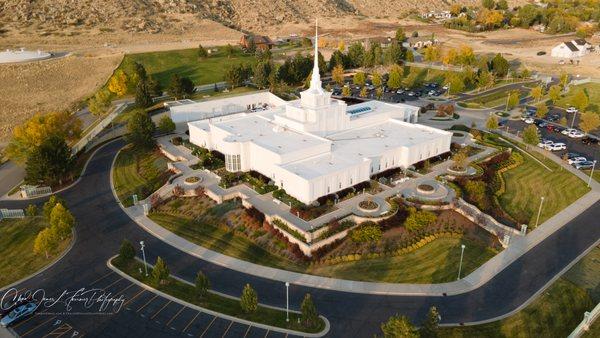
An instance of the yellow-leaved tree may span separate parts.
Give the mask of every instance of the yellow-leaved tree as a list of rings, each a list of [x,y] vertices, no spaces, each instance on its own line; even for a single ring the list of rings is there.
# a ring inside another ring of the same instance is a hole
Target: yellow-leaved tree
[[[128,77],[123,70],[118,69],[113,75],[110,79],[108,84],[108,88],[110,91],[118,96],[123,96],[127,93],[128,89]]]

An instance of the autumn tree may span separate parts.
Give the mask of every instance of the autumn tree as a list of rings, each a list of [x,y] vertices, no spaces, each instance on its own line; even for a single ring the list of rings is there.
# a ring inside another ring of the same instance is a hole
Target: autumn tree
[[[50,216],[53,209],[56,205],[60,203],[64,206],[65,205],[65,201],[61,198],[55,195],[51,195],[49,199],[44,203],[43,208],[43,212],[42,212],[45,219],[49,221],[50,220]]]
[[[465,150],[461,150],[459,151],[453,155],[452,159],[453,163],[453,168],[460,170],[464,170],[466,167],[468,163],[468,158],[467,154]]]
[[[588,133],[600,127],[600,116],[598,113],[590,112],[583,112],[580,116],[579,128],[586,133]]]
[[[478,86],[485,89],[488,88],[494,84],[494,77],[492,73],[487,70],[482,70],[479,74],[477,80],[477,82]]]
[[[337,83],[338,85],[342,85],[344,82],[344,70],[342,66],[340,65],[338,65],[334,67],[332,71],[332,77],[333,81]]]
[[[47,260],[50,254],[56,249],[58,245],[58,241],[56,237],[50,228],[46,228],[39,232],[34,241],[33,252],[36,254],[44,254]]]
[[[418,331],[406,316],[395,315],[390,317],[387,322],[381,324],[381,330],[383,334],[384,338],[418,338],[419,336]]]
[[[126,95],[128,90],[129,79],[126,73],[122,69],[118,69],[113,75],[110,79],[108,83],[108,89],[113,93],[120,97]]]
[[[355,74],[353,78],[353,83],[356,85],[361,86],[361,87],[365,85],[366,79],[366,74],[363,72],[359,72]]]
[[[75,224],[75,219],[71,213],[60,203],[59,203],[54,206],[51,212],[50,217],[50,227],[56,236],[62,240],[67,237],[71,234],[71,230]]]
[[[378,72],[373,72],[372,75],[372,82],[375,87],[379,87],[381,86],[383,82],[382,75]]]
[[[538,86],[532,88],[530,92],[530,94],[535,100],[539,102],[543,96],[544,94],[544,92],[542,86],[538,85]]]
[[[242,294],[240,298],[240,305],[242,309],[245,313],[250,313],[255,312],[258,306],[258,297],[256,291],[249,285],[251,284],[246,284],[243,289]]]
[[[108,89],[102,89],[96,92],[94,96],[88,100],[88,108],[90,112],[96,116],[99,116],[106,113],[111,104],[112,96],[113,95]]]
[[[491,114],[486,121],[486,125],[485,125],[488,130],[493,130],[498,129],[499,125],[498,117],[494,114]]]
[[[344,86],[342,89],[342,96],[347,97],[351,96],[351,91],[349,87],[348,86]]]
[[[548,106],[544,103],[541,103],[536,106],[537,110],[536,111],[536,117],[540,118],[544,118],[549,111],[549,110]]]
[[[572,100],[572,103],[579,111],[584,112],[587,108],[589,105],[589,98],[586,92],[582,89],[576,93]]]
[[[45,140],[51,136],[55,136],[68,142],[77,139],[81,133],[81,120],[74,118],[67,112],[59,112],[61,113],[37,114],[21,125],[15,127],[13,131],[13,136],[6,149],[6,155],[12,160],[20,164],[24,164],[33,150],[42,144]]]
[[[366,87],[362,87],[359,94],[360,97],[365,98],[368,96],[368,92]]]
[[[549,88],[548,95],[550,99],[553,103],[558,101],[560,99],[561,95],[561,89],[559,85],[553,85]]]
[[[57,184],[61,185],[66,178],[71,175],[74,164],[71,149],[67,144],[64,139],[57,135],[51,135],[38,146],[33,149],[29,154],[26,162],[25,171],[26,172],[25,179],[25,183],[36,185],[40,184],[53,185]]]
[[[524,129],[523,134],[523,142],[527,144],[528,145],[536,145],[540,142],[538,134],[538,131],[535,125],[530,125]]]
[[[519,104],[520,98],[520,93],[518,90],[514,90],[514,91],[509,92],[507,100],[506,109],[509,110],[513,109],[514,108]]]
[[[438,46],[430,45],[425,48],[423,52],[423,56],[425,61],[431,62],[435,62],[439,60],[440,60],[441,54],[440,50]]]
[[[400,87],[402,83],[401,74],[402,70],[399,66],[395,65],[391,68],[389,75],[388,82],[387,80],[387,85],[389,88],[396,89]]]
[[[459,74],[455,73],[451,73],[447,76],[446,80],[448,87],[448,93],[451,94],[456,94],[462,92],[465,88],[465,84],[462,77]]]

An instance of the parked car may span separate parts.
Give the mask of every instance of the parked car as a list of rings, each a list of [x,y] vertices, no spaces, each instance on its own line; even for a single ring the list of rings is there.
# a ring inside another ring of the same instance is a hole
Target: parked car
[[[565,129],[565,128],[561,126],[556,126],[556,124],[553,128],[553,131],[557,133],[562,133]]]
[[[569,106],[566,110],[567,113],[577,113],[578,111],[579,110],[574,107],[572,105],[570,108]]]
[[[587,161],[583,162],[577,163],[573,165],[576,169],[581,170],[590,169],[594,166],[594,162],[590,161]]]
[[[32,299],[31,295],[25,298],[20,298],[16,300],[18,301],[12,302],[6,302],[0,305],[0,317],[1,318],[7,315],[16,308],[27,303],[32,301]]]
[[[563,130],[562,129],[561,134],[566,135],[567,135],[571,132],[575,130],[576,129],[571,128],[567,128]]]
[[[416,94],[416,93],[412,91],[409,91],[407,94],[407,95],[412,97],[417,95]]]
[[[586,134],[581,131],[577,130],[573,130],[567,134],[568,137],[573,138],[583,138],[585,135]]]
[[[404,92],[404,90],[400,89],[399,89],[395,92],[398,94],[403,94]]]
[[[38,308],[38,304],[34,302],[28,302],[28,303],[18,306],[7,315],[3,317],[0,321],[0,326],[7,327],[16,323],[33,314]]]
[[[547,130],[552,132],[553,131],[555,130],[556,126],[555,126],[551,124],[547,124],[546,128]]]
[[[523,121],[527,124],[532,124],[534,123],[534,119],[530,117],[526,117]]]
[[[560,120],[560,115],[558,114],[551,114],[547,116],[546,119],[547,120],[550,122],[555,122],[559,120]]]
[[[599,143],[598,139],[593,138],[589,137],[586,137],[582,138],[582,143],[586,144],[587,145],[597,145]]]
[[[546,52],[544,51],[539,51],[536,53],[538,56],[542,56],[546,54]]]
[[[564,150],[566,149],[566,145],[563,143],[554,143],[554,144],[547,146],[546,149],[550,151],[557,151]]]
[[[550,140],[541,140],[541,141],[537,146],[541,148],[545,149],[549,146],[554,144],[554,142]]]
[[[567,162],[572,165],[578,163],[586,162],[588,160],[584,157],[580,156],[581,157],[576,157],[568,159]]]

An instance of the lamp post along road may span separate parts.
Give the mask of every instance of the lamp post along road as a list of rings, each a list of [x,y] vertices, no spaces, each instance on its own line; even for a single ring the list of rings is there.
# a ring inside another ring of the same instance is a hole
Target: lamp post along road
[[[593,163],[592,170],[591,170],[587,185],[589,187],[590,187],[592,178],[593,178],[593,174],[595,169],[595,167],[597,160],[594,160]]]
[[[536,223],[536,229],[538,225],[539,223],[539,219],[541,214],[542,206],[545,198],[543,195],[541,198],[540,205],[537,216]]]
[[[289,282],[287,282],[285,283],[286,289],[286,322],[289,322],[289,284],[290,286]]]
[[[144,251],[145,246],[144,241],[140,241],[141,249],[144,263],[145,275],[146,276],[148,276],[147,263],[146,264],[145,249]]]
[[[461,255],[460,260],[458,273],[457,280],[460,280],[462,265],[463,258],[464,254],[464,250],[466,246],[463,243],[461,246]]]

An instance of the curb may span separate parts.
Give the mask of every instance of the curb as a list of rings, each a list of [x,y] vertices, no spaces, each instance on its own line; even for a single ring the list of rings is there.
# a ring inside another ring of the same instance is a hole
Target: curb
[[[38,275],[44,272],[56,264],[66,256],[70,252],[74,245],[77,239],[77,233],[74,226],[72,229],[72,236],[73,236],[69,245],[62,253],[49,264],[45,266],[41,269],[6,286],[0,287],[0,292],[7,290],[15,286],[24,282],[29,279]]]
[[[241,323],[247,325],[273,331],[305,337],[322,337],[328,333],[330,329],[330,322],[322,315],[318,316],[325,322],[325,327],[320,333],[311,333],[287,329],[251,321],[207,309],[180,299],[160,291],[148,285],[141,282],[125,273],[111,264],[111,260],[119,255],[114,255],[107,260],[107,267],[122,277],[139,286],[164,298],[195,310],[209,314],[214,316]],[[259,303],[259,305],[270,308],[285,311],[285,309],[264,305]],[[191,284],[191,283],[175,276],[171,275],[174,278],[187,284]],[[227,298],[240,299],[235,297],[226,295]],[[289,312],[300,313],[299,311],[291,310]],[[221,293],[213,292],[217,294],[222,295]]]

